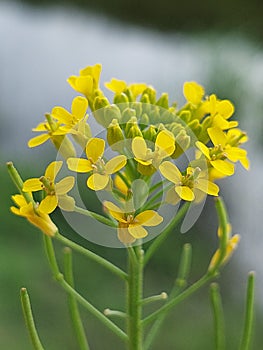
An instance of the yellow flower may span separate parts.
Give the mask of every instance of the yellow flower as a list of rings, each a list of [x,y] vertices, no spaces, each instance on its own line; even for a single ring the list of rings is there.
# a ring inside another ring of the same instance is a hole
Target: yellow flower
[[[73,188],[75,180],[73,176],[69,176],[64,178],[57,183],[55,183],[55,179],[58,173],[62,166],[63,162],[61,161],[55,161],[50,163],[46,169],[45,175],[40,178],[32,178],[25,181],[23,187],[23,192],[33,192],[37,191],[44,190],[46,195],[39,205],[38,211],[47,214],[53,212],[58,205],[62,209],[68,211],[74,210],[75,202],[73,198],[66,194]]]
[[[149,234],[143,226],[156,226],[160,224],[164,219],[156,212],[152,210],[146,210],[136,215],[132,212],[130,213],[126,213],[117,206],[111,202],[105,201],[103,204],[105,208],[109,211],[110,215],[118,221],[118,237],[121,242],[125,244],[133,243],[137,239],[144,238]]]
[[[228,238],[226,248],[226,252],[220,265],[224,265],[228,262],[237,246],[241,237],[237,234],[231,236],[232,231],[232,227],[229,223],[227,226],[227,232]],[[221,254],[220,249],[217,249],[211,260],[209,267],[209,270],[213,269],[218,263],[219,259],[221,259]],[[218,235],[219,239],[220,239],[222,235],[222,230],[220,226],[218,229]]]
[[[67,81],[74,90],[81,93],[87,97],[88,99],[92,99],[93,97],[94,92],[98,89],[99,89],[99,81],[102,67],[101,64],[96,64],[93,66],[89,66],[85,68],[80,70],[79,74],[81,75],[77,76],[72,76],[67,79]]]
[[[208,128],[208,133],[211,140],[215,147],[209,148],[198,140],[196,143],[197,148],[204,154],[211,166],[215,168],[218,171],[225,175],[229,176],[233,175],[234,171],[234,165],[226,160],[227,159],[233,162],[241,161],[243,165],[246,165],[247,155],[246,150],[235,147],[228,143],[227,137],[225,133],[221,129],[217,127]]]
[[[55,234],[58,230],[57,228],[48,215],[41,212],[36,208],[35,209],[32,202],[28,203],[22,195],[15,195],[11,197],[13,198],[12,199],[17,206],[17,207],[13,206],[10,208],[12,212],[13,213],[19,216],[24,217],[32,224],[37,227],[45,234],[49,236],[54,236]]]
[[[228,100],[218,100],[215,94],[212,94],[202,105],[202,109],[204,113],[205,114],[209,114],[212,118],[212,122],[211,126],[213,127],[217,127],[223,130],[235,127],[238,125],[238,121],[228,121],[229,118],[233,115],[234,111],[234,105]]]
[[[37,132],[43,132],[43,133],[35,137],[34,137],[28,141],[28,146],[31,148],[38,146],[44,143],[51,138],[51,142],[52,141],[60,140],[62,138],[59,136],[55,136],[54,134],[58,129],[61,124],[53,119],[51,121],[51,125],[47,122],[40,123],[37,127],[32,129],[32,131]]]
[[[113,78],[110,82],[107,82],[104,84],[106,88],[107,88],[112,91],[116,94],[120,94],[124,92],[128,89],[131,91],[133,97],[136,99],[136,97],[142,93],[147,87],[148,86],[144,83],[134,83],[129,85],[124,81]]]
[[[157,136],[156,138],[154,151],[147,147],[146,142],[143,137],[135,137],[132,142],[132,150],[135,157],[134,159],[141,165],[138,169],[140,172],[146,175],[149,175],[158,169],[159,166],[163,159],[169,157],[174,153],[175,149],[175,140],[174,136],[170,131],[166,130],[162,130]]]
[[[86,98],[79,96],[78,96],[73,99],[71,107],[71,113],[62,107],[55,107],[52,109],[51,116],[56,119],[57,119],[60,125],[56,131],[55,130],[54,135],[64,135],[70,132],[70,133],[77,134],[77,130],[73,130],[78,123],[85,118],[85,122],[87,118],[86,112],[88,107],[88,102]]]
[[[184,83],[183,92],[185,97],[188,102],[196,106],[197,104],[198,106],[201,102],[205,92],[203,87],[195,82],[186,82]]]
[[[102,157],[103,157],[105,146],[105,141],[101,139],[97,138],[91,138],[88,142],[86,146],[86,151],[87,159],[81,158],[70,158],[67,160],[68,168],[73,171],[84,173],[93,171],[93,174],[87,179],[87,186],[94,190],[101,190],[105,188],[108,184],[110,180],[110,175],[116,173],[125,166],[127,161],[126,156],[122,155],[117,156],[105,163]]]
[[[175,184],[174,188],[168,191],[166,200],[172,204],[176,204],[182,199],[188,201],[201,200],[205,197],[199,192],[210,194],[208,195],[218,196],[219,188],[217,185],[208,180],[205,172],[202,172],[200,168],[194,168],[188,167],[186,171],[186,175],[183,175],[177,167],[177,166],[172,163],[168,161],[164,161],[159,167],[159,169],[163,176],[170,181]]]

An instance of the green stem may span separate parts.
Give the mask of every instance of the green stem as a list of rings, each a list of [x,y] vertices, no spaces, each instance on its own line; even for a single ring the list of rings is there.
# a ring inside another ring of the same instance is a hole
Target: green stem
[[[117,227],[116,223],[109,219],[101,215],[85,209],[75,206],[74,209],[74,211],[78,213],[86,216],[91,217],[102,223],[112,227]]]
[[[14,166],[12,162],[6,162],[9,174],[13,182],[19,191],[21,195],[25,198],[26,202],[28,203],[32,202],[34,207],[35,207],[35,204],[33,199],[28,192],[23,192],[23,181],[19,174],[17,170]]]
[[[192,254],[192,249],[190,244],[184,244],[180,260],[178,274],[176,279],[172,290],[166,303],[167,303],[174,298],[186,287],[188,276],[190,271]],[[144,350],[149,350],[157,334],[164,321],[167,314],[164,314],[156,319],[145,340],[144,346]]]
[[[206,274],[196,282],[172,300],[169,301],[158,310],[154,312],[145,318],[142,322],[142,323],[144,327],[159,317],[162,317],[162,315],[166,315],[172,308],[181,302],[194,293],[198,290],[210,280],[214,277],[214,275],[208,274]]]
[[[118,276],[122,279],[127,280],[127,274],[119,268],[107,260],[94,253],[63,236],[62,236],[58,231],[54,237],[55,238],[65,245],[68,246],[74,250],[77,251],[87,257],[101,265],[109,270],[113,273]]]
[[[79,346],[81,350],[90,350],[85,333],[83,325],[76,300],[72,295],[68,294],[68,300],[69,308],[73,326]],[[70,248],[66,247],[64,250],[64,264],[65,280],[68,284],[74,288],[74,282],[72,264],[72,252]]]
[[[44,235],[44,241],[47,255],[50,266],[53,273],[54,277],[65,291],[68,293],[85,308],[98,319],[122,340],[127,341],[128,339],[127,335],[115,324],[106,317],[103,313],[98,310],[72,287],[66,282],[63,275],[59,270],[54,251],[52,239],[46,235]]]
[[[249,273],[247,285],[246,309],[245,314],[245,319],[242,338],[240,348],[240,350],[249,350],[251,339],[253,322],[254,314],[254,302],[255,280],[255,274],[253,271]]]
[[[220,295],[219,287],[217,283],[212,283],[210,287],[210,295],[212,306],[214,317],[215,334],[215,338],[216,350],[224,350],[225,348],[225,334],[224,319],[222,303]]]
[[[171,231],[180,221],[183,217],[187,211],[191,203],[192,202],[186,202],[179,210],[172,220],[171,220],[169,224],[164,230],[152,243],[146,252],[144,260],[144,265],[146,265],[147,264],[154,253],[165,240]]]
[[[36,350],[44,350],[44,349],[39,338],[35,325],[32,312],[29,295],[28,294],[26,288],[21,288],[20,293],[21,298],[21,302],[23,310],[24,317],[29,334],[31,340],[34,348]]]
[[[142,350],[142,336],[143,338],[141,321],[142,313],[142,304],[141,306],[143,283],[143,251],[140,244],[135,247],[128,247],[128,272],[127,295],[127,312],[128,316],[127,321],[127,332],[129,341],[128,344],[128,350]]]

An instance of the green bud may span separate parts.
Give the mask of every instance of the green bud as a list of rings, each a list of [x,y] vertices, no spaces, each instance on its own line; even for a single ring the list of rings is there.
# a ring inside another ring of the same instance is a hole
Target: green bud
[[[161,109],[161,119],[162,123],[166,124],[174,122],[175,118],[176,120],[176,115],[174,113],[174,109],[170,108],[171,109],[167,110],[162,111]]]
[[[144,128],[149,125],[149,118],[147,114],[145,113],[143,113],[139,121],[140,125],[142,125],[143,128],[144,126]]]
[[[184,130],[183,126],[180,124],[176,122],[175,122],[171,124],[171,131],[174,135],[175,137],[179,134],[181,130]]]
[[[136,111],[134,109],[127,107],[129,108],[125,108],[122,112],[121,122],[123,123],[123,124],[128,122],[132,117],[135,117],[137,121],[136,115]]]
[[[114,101],[113,99],[114,104],[118,105],[118,106],[122,112],[124,109],[129,107],[129,100],[126,94],[122,92],[123,93],[118,94],[114,96]]]
[[[148,94],[143,94],[141,97],[140,101],[142,104],[142,113],[149,113],[151,110],[151,105],[150,100]]]
[[[149,114],[149,120],[151,124],[156,124],[160,123],[161,119],[159,108],[159,107],[156,106],[152,108],[150,113]]]
[[[124,95],[125,93],[127,97],[129,101],[129,102],[133,102],[134,101],[134,97],[130,89],[128,88],[124,91]]]
[[[138,119],[142,116],[142,106],[141,102],[134,101],[136,102],[132,102],[130,105],[130,107],[136,111],[136,115]]]
[[[168,109],[169,107],[169,95],[167,93],[163,93],[156,103],[156,105],[157,105],[163,108]]]
[[[125,130],[126,137],[129,139],[129,138],[133,138],[137,136],[143,137],[142,133],[137,122],[137,118],[136,117],[132,117],[130,120],[130,121],[127,122]]]
[[[104,115],[104,108],[110,104],[107,98],[103,96],[98,96],[94,99],[93,110],[93,115],[97,122],[103,126],[107,128],[108,124],[105,120]]]
[[[191,119],[191,112],[187,110],[183,110],[179,115],[179,118],[184,121],[184,123],[188,124]]]
[[[208,130],[206,129],[212,126],[212,119],[214,119],[210,116],[206,118],[205,118],[202,124],[203,130]]]
[[[124,136],[117,119],[113,119],[107,129],[107,139],[108,143],[114,151],[118,151],[122,150],[123,146],[123,144]]]
[[[108,122],[108,126],[112,121],[114,119],[115,119],[119,121],[121,120],[121,114],[120,110],[117,105],[111,104],[113,105],[106,106],[104,110],[104,119],[107,124]]]
[[[152,125],[151,125],[145,130],[142,131],[144,139],[148,140],[152,142],[155,142],[157,133],[156,128]]]
[[[143,93],[142,97],[142,99],[144,95],[147,94],[150,102],[151,104],[155,104],[156,102],[156,90],[152,87],[150,86],[146,88]]]

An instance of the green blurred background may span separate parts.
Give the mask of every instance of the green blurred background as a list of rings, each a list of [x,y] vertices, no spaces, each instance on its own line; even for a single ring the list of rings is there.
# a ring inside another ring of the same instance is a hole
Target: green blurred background
[[[221,98],[230,98],[236,106],[235,118],[239,119],[241,128],[248,130],[250,141],[247,146],[249,151],[252,165],[249,173],[239,168],[235,177],[222,182],[222,192],[229,210],[234,232],[238,232],[242,237],[239,249],[223,272],[220,281],[225,311],[227,335],[227,349],[237,349],[241,332],[247,272],[252,269],[257,271],[256,320],[252,349],[262,348],[263,301],[262,228],[261,219],[263,212],[261,203],[262,187],[262,93],[263,89],[262,6],[261,1],[179,2],[166,0],[161,2],[139,1],[79,1],[40,1],[0,2],[0,90],[0,107],[1,205],[0,228],[0,349],[17,350],[26,350],[31,348],[23,321],[19,298],[19,289],[25,286],[29,290],[39,331],[46,350],[68,350],[77,349],[68,314],[65,294],[53,280],[44,254],[41,234],[24,220],[13,216],[9,211],[11,203],[10,195],[17,192],[6,173],[5,161],[13,160],[24,178],[41,175],[47,163],[53,159],[54,153],[50,144],[33,150],[28,149],[26,144],[31,135],[30,129],[43,120],[43,115],[55,105],[69,107],[74,94],[67,85],[66,78],[85,66],[101,62],[103,66],[102,81],[107,81],[113,77],[134,81],[145,81],[153,85],[159,92],[168,91],[173,99],[183,103],[182,88],[184,81],[195,80],[204,85],[208,94],[214,92]],[[146,272],[145,295],[169,291],[176,276],[179,252],[184,243],[189,242],[193,244],[193,261],[190,282],[194,281],[204,272],[216,246],[217,219],[212,201],[208,200],[201,216],[195,226],[185,234],[181,234],[179,229],[174,232],[153,259]],[[214,348],[212,317],[207,287],[186,302],[181,304],[170,314],[153,349],[209,350]],[[124,308],[124,287],[114,276],[81,256],[74,254],[74,267],[76,274],[76,283],[80,291],[99,308]],[[83,318],[92,349],[123,349],[122,345],[99,322],[82,310]],[[125,268],[125,252],[120,249],[100,247],[85,240],[69,228],[58,211],[52,217],[69,237]],[[56,245],[58,255],[62,258],[62,246]]]

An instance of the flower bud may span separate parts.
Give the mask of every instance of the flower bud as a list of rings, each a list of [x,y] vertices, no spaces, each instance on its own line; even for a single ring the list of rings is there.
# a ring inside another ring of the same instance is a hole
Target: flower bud
[[[185,110],[183,111],[179,114],[179,118],[185,122],[187,125],[190,122],[191,118],[191,112],[189,110]]]
[[[122,92],[123,93],[117,94],[114,96],[114,100],[113,101],[115,105],[116,103],[122,112],[124,109],[129,107],[129,100],[126,94]]]
[[[121,119],[121,114],[120,110],[117,105],[111,104],[113,105],[106,106],[104,109],[104,117],[105,123],[109,124],[108,125],[115,119],[118,121],[122,120]]]
[[[149,101],[151,104],[155,104],[156,102],[156,90],[152,87],[150,86],[146,88],[143,93],[142,98],[144,95],[148,95]]]
[[[119,151],[123,148],[123,144],[124,136],[117,119],[113,119],[107,129],[107,139],[108,143],[114,151]]]
[[[105,107],[110,105],[109,101],[108,100],[105,96],[98,96],[94,99],[93,110],[93,115],[97,122],[103,126],[106,127],[108,126],[107,122],[105,121],[104,114],[104,109]]]
[[[156,105],[157,105],[163,108],[168,109],[169,107],[169,97],[167,93],[163,93],[156,103]]]
[[[143,130],[143,135],[144,139],[148,140],[152,142],[156,142],[155,141],[157,134],[155,127],[152,125],[151,125],[145,130]]]
[[[136,102],[132,102],[130,105],[130,107],[136,111],[136,115],[138,119],[142,116],[142,106],[141,102],[134,101]]]
[[[143,137],[142,133],[139,127],[137,122],[137,118],[136,117],[132,117],[127,123],[126,125],[125,132],[127,138],[131,138],[132,139],[136,137],[137,136]]]
[[[127,108],[123,110],[121,120],[124,125],[126,123],[133,117],[137,118],[136,117],[136,111],[134,109],[127,107],[129,108]]]
[[[149,118],[147,114],[145,113],[143,113],[139,121],[140,125],[142,125],[144,128],[148,126],[149,124]]]

